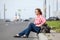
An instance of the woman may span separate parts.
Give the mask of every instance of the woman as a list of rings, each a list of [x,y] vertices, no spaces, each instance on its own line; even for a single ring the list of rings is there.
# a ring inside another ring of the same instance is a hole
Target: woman
[[[42,25],[45,24],[46,20],[42,15],[41,9],[37,8],[35,9],[36,17],[34,23],[30,23],[28,27],[29,28],[27,28],[23,31],[15,35],[17,36],[14,37],[21,37],[22,36],[26,38],[27,37],[28,37],[31,31],[38,33],[40,32],[41,28]]]

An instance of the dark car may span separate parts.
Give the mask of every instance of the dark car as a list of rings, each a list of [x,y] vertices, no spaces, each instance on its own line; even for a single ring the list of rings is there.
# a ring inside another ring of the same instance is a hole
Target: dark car
[[[12,22],[8,19],[6,20],[4,21],[6,22]]]
[[[46,20],[49,21],[56,21],[60,19],[57,17],[50,17]]]
[[[29,21],[29,19],[25,19],[24,21]]]

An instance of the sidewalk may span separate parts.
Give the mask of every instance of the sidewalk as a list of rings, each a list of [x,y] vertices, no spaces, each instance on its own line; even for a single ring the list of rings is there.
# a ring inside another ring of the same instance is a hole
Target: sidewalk
[[[60,33],[56,33],[55,31],[51,30],[51,33],[40,33],[38,34],[39,38],[39,40],[60,40]]]

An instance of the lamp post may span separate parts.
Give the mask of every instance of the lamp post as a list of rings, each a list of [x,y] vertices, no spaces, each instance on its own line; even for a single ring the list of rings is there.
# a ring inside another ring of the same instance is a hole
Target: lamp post
[[[58,11],[58,0],[56,0],[56,11]]]
[[[5,7],[5,3],[4,6],[4,21],[6,18],[6,13],[7,9]]]
[[[49,19],[50,17],[50,12],[51,8],[50,10],[51,5],[50,4],[50,0],[49,1]]]
[[[1,10],[0,12],[0,20],[1,18]]]
[[[19,19],[20,21],[21,14],[20,16],[20,11],[22,10],[18,9],[18,13]]]
[[[50,4],[49,6],[49,18],[50,16]]]
[[[46,0],[44,0],[44,7],[43,11],[44,9],[44,15],[46,19]]]

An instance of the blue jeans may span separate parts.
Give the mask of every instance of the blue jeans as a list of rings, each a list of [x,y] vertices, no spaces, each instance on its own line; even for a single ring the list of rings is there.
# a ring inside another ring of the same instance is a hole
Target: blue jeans
[[[26,35],[28,37],[31,31],[38,33],[40,32],[41,28],[36,26],[34,23],[30,23],[28,27],[29,28],[27,28],[23,31],[20,33],[18,34],[21,36]]]

